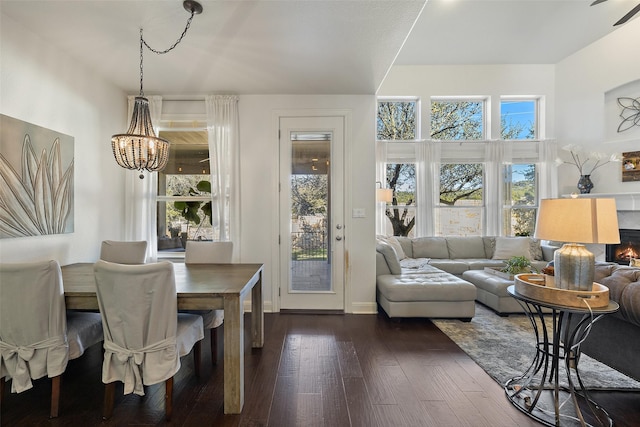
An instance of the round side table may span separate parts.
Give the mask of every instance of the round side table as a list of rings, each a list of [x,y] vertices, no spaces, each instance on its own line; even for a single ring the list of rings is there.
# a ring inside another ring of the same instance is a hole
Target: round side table
[[[534,299],[518,293],[513,285],[506,291],[519,302],[530,320],[536,338],[536,351],[533,361],[523,374],[507,381],[504,386],[505,394],[512,404],[527,415],[548,426],[612,426],[613,422],[607,412],[590,398],[580,376],[578,365],[580,357],[580,345],[589,334],[591,326],[604,315],[616,312],[620,306],[612,300],[606,307],[590,308],[586,302],[584,308],[569,307]],[[593,420],[585,421],[579,402],[588,408]],[[566,381],[565,385],[560,384],[561,379]]]

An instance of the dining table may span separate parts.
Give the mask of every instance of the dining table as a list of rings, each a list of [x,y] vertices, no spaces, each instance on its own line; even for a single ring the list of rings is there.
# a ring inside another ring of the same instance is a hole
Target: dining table
[[[262,287],[263,264],[242,263],[224,264],[188,264],[175,262],[174,267],[178,310],[201,310],[224,309],[224,414],[240,414],[244,404],[244,299],[251,293],[251,344],[253,348],[262,348],[264,343],[264,311]],[[66,308],[74,310],[86,310],[99,311],[94,276],[93,263],[76,263],[63,266],[62,270]]]

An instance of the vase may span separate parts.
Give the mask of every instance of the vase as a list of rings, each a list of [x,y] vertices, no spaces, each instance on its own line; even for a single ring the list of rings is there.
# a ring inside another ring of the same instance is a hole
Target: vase
[[[586,194],[590,193],[591,189],[593,188],[593,184],[591,180],[590,179],[590,175],[581,175],[579,180],[577,184],[577,188],[579,189],[581,194]]]

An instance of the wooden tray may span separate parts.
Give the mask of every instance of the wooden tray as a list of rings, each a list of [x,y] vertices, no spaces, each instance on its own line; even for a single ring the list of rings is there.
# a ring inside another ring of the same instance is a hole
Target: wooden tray
[[[485,266],[484,271],[490,274],[509,280],[514,280],[514,276],[512,274],[500,271],[502,269],[498,267],[486,267]]]
[[[553,276],[547,276],[540,274],[520,274],[515,276],[514,281],[516,291],[520,294],[527,297],[541,301],[569,307],[586,308],[585,299],[591,307],[606,307],[609,303],[609,289],[605,286],[594,282],[593,287],[591,291],[583,291],[569,290],[556,288],[553,282]]]

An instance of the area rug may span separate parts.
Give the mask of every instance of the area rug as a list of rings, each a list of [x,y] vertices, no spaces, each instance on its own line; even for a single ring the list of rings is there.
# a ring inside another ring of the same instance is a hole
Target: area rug
[[[481,304],[476,304],[476,313],[471,322],[465,322],[455,319],[432,320],[434,324],[449,337],[496,381],[500,384],[504,384],[507,380],[523,373],[530,364],[535,354],[535,346],[533,330],[527,316],[518,314],[501,317]],[[589,389],[617,390],[628,389],[640,389],[640,383],[629,377],[583,354],[580,359],[579,366],[580,374],[585,385]]]

